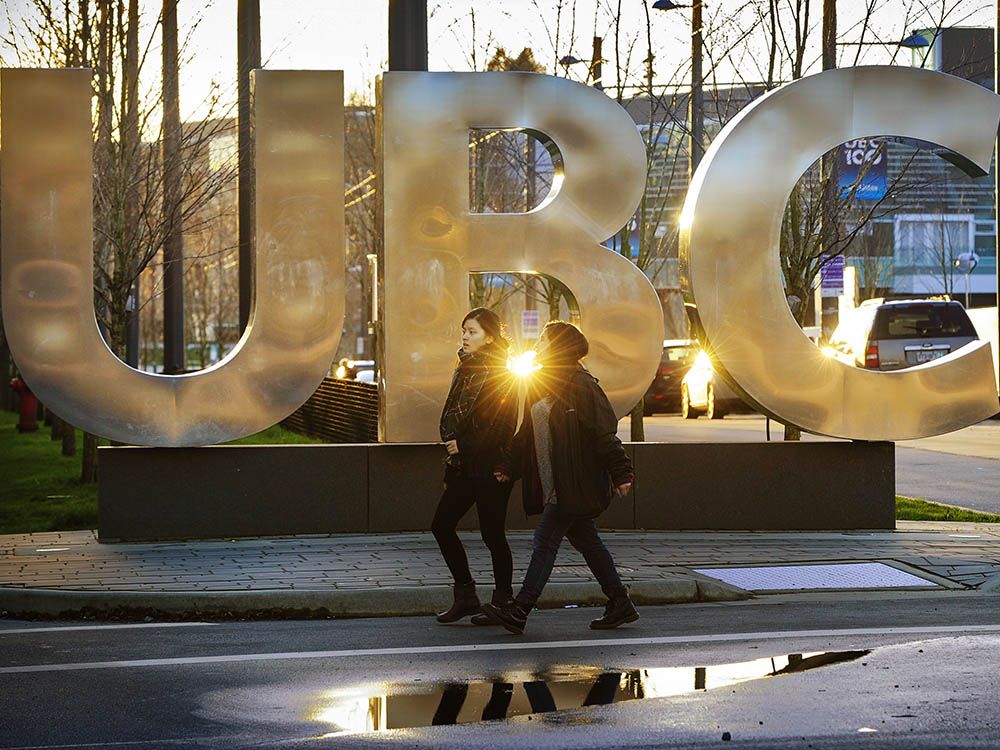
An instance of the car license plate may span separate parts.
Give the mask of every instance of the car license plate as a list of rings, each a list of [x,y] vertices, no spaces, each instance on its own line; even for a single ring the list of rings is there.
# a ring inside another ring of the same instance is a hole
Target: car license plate
[[[945,349],[937,349],[933,350],[920,351],[916,352],[916,361],[918,364],[928,362],[939,358],[949,353],[949,350]]]

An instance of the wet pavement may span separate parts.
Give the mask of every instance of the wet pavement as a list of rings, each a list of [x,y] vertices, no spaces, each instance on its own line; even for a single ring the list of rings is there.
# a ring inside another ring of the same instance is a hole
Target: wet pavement
[[[432,618],[391,618],[294,622],[156,623],[123,626],[0,622],[0,687],[5,697],[5,719],[0,724],[0,748],[125,746],[143,748],[456,748],[570,748],[717,747],[728,740],[741,747],[883,748],[994,748],[999,726],[994,703],[1000,680],[991,655],[1000,647],[1000,597],[965,591],[768,596],[749,601],[642,608],[642,620],[611,633],[594,633],[585,626],[593,610],[533,612],[525,639],[496,628],[437,625]]]
[[[614,669],[569,665],[551,667],[541,673],[503,675],[490,680],[374,684],[333,691],[319,697],[310,719],[331,726],[324,737],[411,728],[491,721],[636,700],[670,697],[692,692],[723,689],[748,681],[798,673],[867,656],[870,650],[781,654],[736,663],[690,666]]]

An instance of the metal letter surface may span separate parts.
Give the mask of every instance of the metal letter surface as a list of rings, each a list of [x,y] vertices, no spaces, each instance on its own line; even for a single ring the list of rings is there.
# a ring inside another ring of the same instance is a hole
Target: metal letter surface
[[[862,440],[902,440],[941,434],[979,422],[999,409],[989,343],[980,341],[934,362],[899,371],[881,372],[854,368],[824,356],[795,324],[783,292],[779,260],[779,237],[787,198],[800,177],[823,153],[855,137],[898,135],[936,143],[970,161],[962,167],[974,176],[987,174],[1000,112],[1000,98],[985,88],[945,74],[904,67],[857,67],[824,72],[783,86],[746,107],[714,140],[692,182],[681,217],[681,268],[686,300],[697,305],[697,316],[725,376],[761,411],[814,433]]]
[[[89,70],[7,70],[0,71],[0,116],[2,120],[2,253],[3,315],[12,355],[29,386],[61,417],[82,429],[123,442],[157,446],[188,446],[222,442],[257,432],[277,423],[306,401],[324,377],[339,343],[344,311],[343,83],[342,72],[262,71],[255,72],[256,206],[255,305],[250,324],[234,350],[215,366],[189,375],[165,376],[136,371],[115,357],[99,333],[93,309],[93,264],[91,74]]]
[[[389,442],[437,442],[438,421],[456,359],[460,323],[469,306],[469,274],[479,272],[543,273],[561,280],[573,293],[579,306],[581,327],[592,344],[586,366],[599,378],[619,416],[637,404],[654,375],[662,350],[663,324],[661,303],[648,280],[629,260],[599,245],[632,217],[645,185],[645,151],[634,122],[618,104],[593,88],[554,77],[528,73],[449,73],[391,72],[381,78],[381,107],[385,254],[380,268],[382,371],[380,439]],[[469,130],[480,128],[520,128],[542,132],[560,151],[563,167],[544,203],[526,214],[472,214],[469,205]]]

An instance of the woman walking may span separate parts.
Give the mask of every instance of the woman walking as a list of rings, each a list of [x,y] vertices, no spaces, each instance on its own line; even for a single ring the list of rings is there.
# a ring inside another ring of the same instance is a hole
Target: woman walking
[[[589,623],[592,629],[611,629],[640,617],[620,578],[611,555],[598,533],[594,520],[609,505],[613,496],[624,496],[630,490],[634,477],[631,463],[617,436],[617,419],[606,396],[596,380],[579,362],[590,351],[586,337],[573,325],[560,321],[547,323],[536,346],[537,358],[542,367],[535,375],[521,428],[514,440],[512,476],[522,478],[522,494],[526,513],[542,515],[534,535],[532,556],[521,589],[513,603],[483,605],[483,611],[513,633],[522,634],[528,617],[551,574],[561,541],[565,537],[581,553],[609,600],[603,616]]]
[[[512,601],[512,555],[505,536],[506,511],[512,484],[509,477],[510,451],[517,415],[517,393],[512,376],[506,366],[509,345],[498,316],[490,310],[480,307],[469,312],[462,321],[462,345],[458,353],[460,363],[455,371],[440,422],[440,433],[448,452],[445,471],[445,489],[437,508],[431,528],[454,580],[454,602],[449,609],[437,615],[438,623],[452,623],[472,614],[474,624],[489,624],[492,620],[482,613],[465,551],[456,531],[458,523],[472,506],[476,506],[482,538],[491,553],[495,584],[492,601],[500,606]]]

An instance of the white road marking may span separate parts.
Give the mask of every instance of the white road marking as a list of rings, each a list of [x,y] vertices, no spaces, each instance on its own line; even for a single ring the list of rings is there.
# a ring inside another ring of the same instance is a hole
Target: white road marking
[[[0,636],[27,633],[52,632],[52,633],[91,630],[127,629],[142,628],[163,628],[205,626],[213,626],[217,623],[203,622],[171,622],[169,623],[144,623],[101,625],[40,627],[36,628],[18,628],[0,629]]]
[[[505,651],[517,651],[618,646],[634,646],[765,640],[786,640],[800,638],[837,637],[879,635],[960,634],[1000,632],[1000,624],[982,625],[931,626],[757,632],[637,638],[618,638],[536,642],[498,642],[482,644],[453,644],[449,645],[295,652],[262,653],[95,662],[29,665],[0,668],[0,674],[5,674],[192,665],[262,661],[275,661],[447,653]]]

